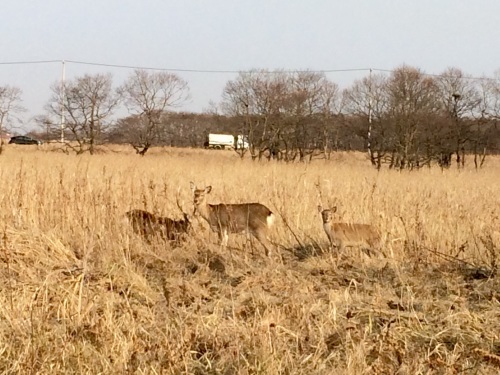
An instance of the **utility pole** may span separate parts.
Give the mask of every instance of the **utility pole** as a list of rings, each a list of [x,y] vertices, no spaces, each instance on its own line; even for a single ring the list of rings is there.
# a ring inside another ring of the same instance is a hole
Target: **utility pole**
[[[459,121],[460,120],[458,112],[458,105],[460,98],[461,100],[461,95],[457,93],[452,94],[453,102],[453,117],[455,124],[455,134],[457,135],[456,140],[456,157],[457,167],[460,168],[461,166],[464,167],[465,159],[465,154],[463,151],[461,157],[460,153],[460,149],[462,134],[461,136]]]
[[[368,154],[369,154],[372,165],[374,165],[375,164],[372,152],[371,138],[372,128],[372,68],[370,68],[369,73],[369,86],[368,117],[368,123],[367,142]]]
[[[61,83],[61,136],[61,143],[64,143],[64,138],[65,118],[64,112],[65,94],[65,62],[63,59],[62,62]]]

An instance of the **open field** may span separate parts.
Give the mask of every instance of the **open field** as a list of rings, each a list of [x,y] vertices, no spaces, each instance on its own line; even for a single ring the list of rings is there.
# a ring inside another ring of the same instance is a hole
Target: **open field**
[[[217,374],[498,374],[500,363],[500,159],[488,158],[484,170],[424,170],[417,172],[374,171],[360,154],[335,154],[331,161],[318,160],[310,164],[251,163],[230,152],[181,149],[154,150],[142,158],[123,148],[78,157],[36,148],[8,145],[0,160],[0,373],[66,374],[70,373]],[[179,248],[160,242],[149,244],[134,234],[124,221],[124,213],[134,207],[178,219],[183,216],[175,204],[177,191],[185,211],[192,211],[191,180],[199,186],[212,185],[209,202],[261,202],[278,216],[270,239],[280,247],[268,259],[259,245],[245,244],[245,236],[230,235],[229,248],[223,251],[204,221],[194,221],[194,234]],[[338,206],[339,221],[373,224],[383,235],[383,256],[370,258],[353,248],[338,256],[329,246],[318,212],[317,182],[321,188],[324,206]]]

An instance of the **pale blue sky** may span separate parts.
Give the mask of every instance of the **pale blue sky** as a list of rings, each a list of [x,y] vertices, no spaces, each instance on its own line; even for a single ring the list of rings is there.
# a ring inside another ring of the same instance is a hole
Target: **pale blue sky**
[[[500,0],[454,0],[366,0],[362,1],[314,0],[305,1],[291,0],[211,0],[180,1],[168,0],[43,0],[3,0],[0,9],[0,62],[47,60],[74,60],[99,63],[161,68],[207,70],[246,70],[254,68],[323,70],[365,68],[392,69],[405,63],[435,74],[453,66],[475,76],[492,76],[500,67]],[[49,86],[60,78],[61,63],[29,65],[0,65],[0,85],[15,85],[23,90],[23,104],[29,111],[23,116],[25,128],[29,128],[30,117],[43,113],[43,107],[50,95]],[[192,99],[181,109],[199,111],[208,107],[209,101],[219,102],[224,84],[236,74],[177,73],[189,82]],[[115,85],[120,85],[131,70],[67,63],[66,68],[67,79],[87,73],[112,72]],[[328,73],[331,80],[344,87],[368,73],[343,73]]]

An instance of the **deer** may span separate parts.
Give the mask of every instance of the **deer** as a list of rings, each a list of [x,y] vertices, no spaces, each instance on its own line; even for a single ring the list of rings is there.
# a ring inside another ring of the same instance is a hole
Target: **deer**
[[[165,241],[170,241],[179,243],[183,236],[188,233],[191,227],[191,221],[190,216],[183,211],[177,198],[176,203],[183,215],[183,220],[175,220],[168,217],[161,217],[144,210],[136,209],[126,212],[125,216],[132,227],[135,233],[143,237],[150,242],[152,238],[158,235]]]
[[[337,222],[333,222],[333,215],[337,210],[337,206],[325,209],[319,204],[318,210],[321,215],[325,232],[332,246],[336,247],[341,252],[347,247],[358,247],[364,250],[373,251],[377,251],[380,245],[380,236],[377,230],[372,225],[364,224]]]
[[[223,248],[227,247],[228,239],[230,233],[246,233],[247,237],[254,236],[261,244],[265,250],[266,256],[270,256],[271,248],[268,238],[268,232],[273,225],[275,220],[275,216],[271,210],[261,203],[219,204],[207,204],[207,196],[212,190],[212,186],[208,186],[199,190],[192,181],[190,185],[193,194],[194,216],[199,214],[209,225],[212,231],[218,234],[220,244]]]

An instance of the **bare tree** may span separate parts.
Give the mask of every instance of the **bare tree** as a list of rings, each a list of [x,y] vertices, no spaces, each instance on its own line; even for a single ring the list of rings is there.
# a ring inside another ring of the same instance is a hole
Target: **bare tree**
[[[136,120],[133,125],[129,129],[130,143],[139,155],[145,155],[149,148],[159,139],[160,129],[166,115],[168,109],[179,106],[185,102],[189,97],[189,90],[187,82],[176,75],[168,72],[150,72],[143,70],[135,70],[129,77],[125,83],[119,88],[119,92],[125,100],[125,104]]]
[[[112,89],[112,78],[111,74],[103,74],[89,75],[87,74],[65,83],[64,88],[61,87],[60,83],[56,83],[52,87],[53,94],[46,108],[49,114],[56,116],[60,116],[61,104],[65,115],[66,121],[66,129],[71,135],[73,140],[78,145],[67,144],[78,154],[86,152],[94,154],[96,145],[109,125],[111,115],[119,103],[119,98]]]
[[[3,134],[6,129],[10,126],[15,115],[26,110],[20,105],[22,92],[19,88],[10,86],[6,86],[0,86],[0,154],[2,153],[4,144]]]
[[[328,151],[330,126],[332,122],[332,113],[340,111],[340,99],[338,87],[335,83],[329,81],[323,73],[304,71],[291,73],[280,71],[255,70],[250,72],[240,73],[236,80],[228,82],[224,89],[222,102],[220,106],[224,114],[241,120],[243,133],[248,135],[252,159],[271,158],[279,160],[290,161],[298,160],[305,161],[314,155],[314,151],[321,149]],[[318,136],[319,132],[323,132],[323,137]]]
[[[323,149],[327,154],[330,141],[329,133],[332,123],[331,116],[334,111],[337,115],[340,111],[340,99],[338,86],[327,79],[324,73],[301,71],[291,75],[289,79],[288,100],[286,104],[285,109],[292,125],[289,131],[287,142],[298,154],[299,161],[305,161],[306,156],[312,157],[315,150]],[[322,133],[323,139],[317,136]]]
[[[480,107],[479,112],[482,118],[485,118],[493,120],[500,120],[500,70],[495,72],[495,79],[491,79],[485,78],[480,80],[478,87],[479,94],[481,98]]]
[[[229,116],[243,118],[242,131],[248,137],[250,145],[250,152],[252,159],[260,159],[267,153],[268,158],[276,155],[279,148],[280,136],[284,125],[283,118],[284,106],[288,97],[288,75],[281,71],[254,70],[249,72],[240,73],[236,80],[227,82],[223,92],[223,96],[221,106],[223,113]]]
[[[362,124],[360,128],[354,128],[352,131],[365,140],[365,144],[371,163],[378,168],[381,168],[381,163],[387,151],[387,133],[389,129],[385,126],[387,121],[389,110],[389,99],[387,87],[388,79],[386,75],[380,74],[370,74],[370,75],[354,82],[352,86],[345,90],[343,94],[345,112],[356,119],[360,120]],[[356,125],[351,121],[351,125]]]
[[[371,163],[379,169],[383,163],[389,163],[389,168],[418,168],[425,164],[430,165],[426,146],[432,143],[428,136],[428,130],[434,128],[439,107],[437,87],[432,77],[427,76],[417,68],[402,66],[392,72],[389,77],[378,74],[374,74],[357,81],[349,88],[344,91],[345,109],[347,114],[351,115],[349,121],[358,134],[365,139]]]
[[[463,167],[465,163],[465,152],[464,148],[466,143],[471,140],[472,134],[472,129],[470,120],[479,107],[481,98],[474,82],[458,68],[449,68],[438,77],[435,81],[438,87],[439,93],[439,97],[445,116],[449,121],[448,134],[444,136],[448,141],[450,145],[442,145],[442,149],[440,153],[445,156],[447,161],[450,160],[449,155],[454,152],[456,156],[457,165]]]
[[[477,84],[477,91],[480,98],[480,102],[474,114],[475,121],[474,125],[474,129],[471,141],[472,145],[472,150],[474,154],[474,164],[476,168],[481,168],[484,164],[488,150],[493,150],[500,151],[500,70],[495,73],[495,79],[486,78],[480,79]]]
[[[34,121],[37,125],[40,131],[33,133],[37,134],[37,137],[45,141],[50,141],[56,139],[60,134],[60,124],[54,122],[50,116],[46,114],[43,114],[35,116]]]
[[[390,166],[401,169],[407,168],[411,169],[421,167],[424,163],[428,163],[427,156],[422,148],[422,144],[419,137],[424,133],[424,128],[433,122],[433,116],[438,110],[437,90],[435,82],[432,77],[427,76],[417,68],[406,66],[402,66],[392,73],[387,86],[389,98],[389,120],[392,127],[392,154]]]

